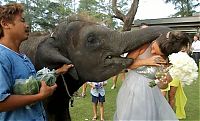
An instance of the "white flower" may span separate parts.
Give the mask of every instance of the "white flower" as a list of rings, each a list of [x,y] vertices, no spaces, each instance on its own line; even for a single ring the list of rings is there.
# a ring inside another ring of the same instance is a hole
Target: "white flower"
[[[183,86],[186,85],[190,85],[193,81],[197,79],[198,75],[198,71],[197,73],[198,68],[196,63],[195,62],[187,53],[183,52],[177,52],[179,53],[174,53],[170,55],[169,56],[169,63],[171,63],[173,65],[171,69],[170,68],[169,72],[173,79],[174,78],[181,80]]]

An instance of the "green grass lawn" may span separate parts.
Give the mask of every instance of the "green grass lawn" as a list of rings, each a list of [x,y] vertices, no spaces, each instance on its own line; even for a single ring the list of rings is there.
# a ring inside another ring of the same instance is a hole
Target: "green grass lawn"
[[[184,89],[186,95],[188,100],[187,101],[187,102],[185,110],[186,110],[187,118],[181,121],[200,121],[200,83],[199,79],[189,86],[185,86]],[[82,121],[87,120],[91,121],[92,117],[93,117],[92,106],[90,91],[90,88],[88,84],[87,89],[87,94],[85,98],[75,98],[74,105],[74,107],[71,107],[70,110],[72,121]],[[106,102],[104,103],[105,109],[105,120],[112,120],[114,115],[116,99],[117,93],[119,89],[122,82],[118,80],[117,84],[117,88],[113,90],[110,89],[112,85],[112,82],[110,78],[108,81],[108,83],[105,88],[106,88]],[[79,93],[81,93],[81,89],[80,87]],[[99,114],[99,110],[98,108],[98,112]],[[163,112],[164,114],[164,111]]]
[[[87,92],[85,98],[75,98],[74,105],[74,107],[71,107],[70,110],[72,121],[83,121],[89,119],[87,120],[91,121],[92,117],[93,117],[92,106],[90,91],[90,87],[91,86],[87,85]],[[116,88],[113,90],[110,89],[112,85],[112,83],[111,78],[109,81],[108,79],[108,83],[105,87],[106,93],[106,102],[104,104],[105,109],[104,115],[105,113],[105,120],[112,120],[113,118],[114,113],[115,109],[115,103],[118,90],[121,84],[121,81],[118,81],[117,84],[117,88]],[[81,93],[81,89],[80,87],[79,93]],[[98,109],[98,115],[99,113],[99,107]]]

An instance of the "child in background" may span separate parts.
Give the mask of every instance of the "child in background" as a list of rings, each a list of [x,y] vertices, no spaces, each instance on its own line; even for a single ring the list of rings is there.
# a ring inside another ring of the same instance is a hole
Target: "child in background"
[[[91,87],[91,91],[90,91],[92,96],[93,108],[93,113],[94,115],[92,120],[94,121],[97,120],[97,105],[99,102],[100,106],[100,120],[103,121],[104,121],[104,107],[103,103],[105,102],[105,91],[104,87],[107,83],[107,81],[102,81],[104,82],[88,82],[88,83]]]

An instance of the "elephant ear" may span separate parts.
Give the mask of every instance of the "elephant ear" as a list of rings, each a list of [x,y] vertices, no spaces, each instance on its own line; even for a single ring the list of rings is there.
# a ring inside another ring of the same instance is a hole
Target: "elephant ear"
[[[37,70],[42,69],[44,67],[48,67],[49,69],[53,69],[61,67],[64,64],[72,64],[71,60],[70,60],[61,53],[54,43],[55,43],[55,41],[53,37],[48,37],[47,39],[42,42],[38,45],[35,57],[35,65]],[[76,70],[75,67],[72,67],[69,71],[68,73],[75,79],[78,80],[79,78]]]

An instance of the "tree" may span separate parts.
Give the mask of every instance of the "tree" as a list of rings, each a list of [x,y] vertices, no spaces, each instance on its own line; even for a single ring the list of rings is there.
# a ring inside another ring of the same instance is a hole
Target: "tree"
[[[194,12],[195,13],[196,12],[195,9],[196,7],[200,6],[200,3],[198,1],[200,0],[165,0],[166,3],[171,3],[175,5],[175,9],[179,11],[173,15],[171,16],[176,17],[181,17],[192,16]]]
[[[79,13],[85,11],[86,13],[87,11],[89,15],[91,15],[95,14],[97,10],[97,6],[98,2],[95,0],[82,0],[78,1],[80,2],[78,10]]]
[[[79,8],[78,9],[78,13],[87,14],[90,16],[94,16],[92,17],[96,18],[96,21],[101,21],[101,23],[107,25],[108,27],[116,29],[117,28],[116,26],[116,22],[114,21],[113,20],[111,16],[112,15],[111,6],[111,0],[107,1],[109,0],[80,0]]]
[[[49,0],[15,0],[13,1],[9,0],[5,0],[3,1],[8,3],[15,2],[19,2],[24,4],[25,10],[25,16],[27,23],[28,23],[31,30],[32,31],[42,31],[51,32],[54,27],[59,23],[59,21],[63,19],[71,13],[72,13],[71,8],[71,0],[57,0],[57,2],[52,2]]]
[[[25,18],[31,29],[31,31],[47,31],[51,32],[54,27],[59,23],[59,21],[63,19],[70,14],[78,12],[78,13],[82,13],[82,12],[94,17],[98,20],[101,21],[109,27],[112,28],[117,29],[117,22],[115,18],[120,18],[125,24],[124,30],[129,30],[131,29],[131,25],[134,18],[134,17],[129,15],[133,15],[135,16],[137,5],[139,0],[134,0],[134,4],[132,4],[131,10],[128,12],[126,16],[122,14],[126,13],[128,7],[127,0],[120,0],[117,6],[116,5],[117,0],[115,0],[115,10],[118,10],[118,6],[122,12],[120,12],[122,16],[118,17],[119,14],[117,12],[113,12],[111,9],[113,5],[113,1],[111,0],[81,0],[79,1],[80,3],[78,8],[76,12],[76,0],[53,0],[54,2],[51,0],[3,0],[3,2],[20,2],[24,4],[25,8]],[[136,7],[132,6],[136,4]]]
[[[122,31],[130,31],[131,29],[132,23],[135,17],[135,13],[136,14],[139,2],[139,0],[133,0],[133,1],[129,10],[127,13],[128,14],[125,14],[119,10],[117,4],[117,0],[112,0],[112,8],[115,15],[113,17],[117,18],[124,22],[123,29]]]
[[[50,0],[33,0],[31,4],[33,5],[28,7],[31,9],[26,15],[31,14],[31,18],[30,19],[33,24],[31,24],[34,29],[32,30],[34,31],[38,31],[38,29],[43,31],[47,31],[51,32],[54,27],[59,23],[59,21],[63,19],[71,13],[70,5],[69,0],[68,1],[58,0],[58,2],[50,2]],[[28,10],[28,8],[26,9]]]

